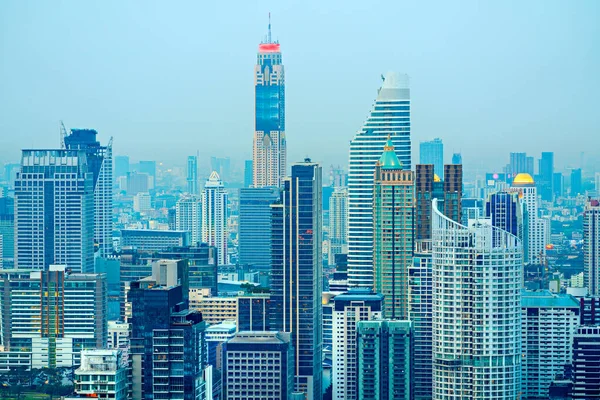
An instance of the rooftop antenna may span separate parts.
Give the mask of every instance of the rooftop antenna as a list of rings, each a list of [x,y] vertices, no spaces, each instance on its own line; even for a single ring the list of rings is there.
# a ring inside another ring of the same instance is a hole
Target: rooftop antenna
[[[267,43],[272,43],[271,38],[271,16],[269,11],[268,16],[269,21],[268,28],[268,34]]]

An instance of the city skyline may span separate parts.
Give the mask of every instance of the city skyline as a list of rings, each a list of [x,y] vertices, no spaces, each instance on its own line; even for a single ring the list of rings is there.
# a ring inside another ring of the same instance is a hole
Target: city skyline
[[[338,15],[336,5],[307,5],[304,10],[292,5],[243,5],[227,13],[218,6],[183,5],[179,8],[145,8],[134,5],[97,7],[92,13],[111,22],[111,30],[90,23],[90,5],[37,7],[37,12],[25,10],[16,4],[4,3],[2,16],[12,15],[1,24],[4,37],[22,37],[19,49],[7,42],[0,45],[0,53],[6,62],[0,67],[3,88],[0,111],[6,129],[16,137],[0,149],[0,160],[16,161],[19,149],[40,142],[45,146],[55,146],[54,132],[60,118],[74,127],[93,127],[101,133],[101,143],[115,135],[115,154],[128,154],[140,160],[152,149],[162,145],[166,131],[171,145],[160,150],[162,161],[185,163],[185,148],[202,149],[201,158],[224,153],[223,141],[207,140],[214,137],[225,138],[233,159],[250,159],[253,109],[251,72],[257,43],[264,37],[268,11],[272,12],[274,38],[285,42],[286,64],[295,67],[288,73],[288,160],[299,160],[308,154],[323,165],[348,163],[343,151],[332,153],[328,149],[347,146],[376,94],[378,76],[390,70],[403,70],[411,76],[415,96],[413,143],[441,136],[449,154],[460,151],[466,164],[478,168],[496,169],[503,165],[508,148],[518,142],[518,151],[555,151],[560,143],[546,140],[567,131],[571,139],[556,156],[557,165],[578,166],[581,149],[569,144],[593,136],[599,124],[593,105],[599,82],[594,73],[600,61],[592,50],[597,44],[597,26],[591,24],[599,6],[591,1],[565,5],[534,2],[520,6],[519,13],[512,13],[513,7],[486,4],[449,7],[440,2],[428,25],[415,22],[431,11],[420,6],[395,5],[385,14],[360,4],[348,5],[346,15]],[[331,28],[361,17],[361,25],[369,26],[371,21],[390,18],[396,11],[410,16],[406,27],[381,22],[376,31],[337,32]],[[327,47],[327,57],[318,57],[320,69],[342,72],[335,74],[315,74],[313,60],[320,47],[313,44],[325,36],[336,45]],[[165,14],[184,19],[174,30],[156,29]],[[199,28],[184,22],[193,13],[214,16]],[[401,40],[399,51],[383,52],[393,42],[380,37],[412,37],[411,41]],[[572,100],[558,111],[551,95],[559,91]],[[48,37],[38,42],[38,31],[23,32],[22,25],[43,28]],[[471,58],[470,48],[478,49],[479,68],[461,60]],[[489,137],[501,137],[496,150],[486,149]],[[76,55],[85,69],[62,63]],[[129,18],[140,19],[139,31],[131,32]],[[28,66],[27,80],[17,68],[22,62]],[[227,78],[212,80],[205,77],[224,72]],[[514,29],[505,31],[505,19],[513,20]],[[320,87],[322,94],[317,101],[309,95]],[[238,118],[228,118],[223,114],[235,108]],[[233,87],[240,93],[234,99],[227,95]],[[220,46],[213,45],[212,35],[220,37]],[[238,35],[227,33],[235,22]],[[544,137],[548,148],[536,148]],[[307,21],[315,26],[314,32],[305,29]],[[357,56],[370,63],[349,61]],[[588,160],[599,158],[589,150]],[[24,107],[25,99],[31,99],[31,107]],[[566,12],[573,16],[573,20],[562,18]],[[440,99],[453,96],[451,104]],[[69,34],[78,28],[83,35]],[[444,36],[450,46],[441,46]],[[448,66],[448,52],[454,55]],[[114,55],[122,61],[112,64]],[[115,47],[104,46],[105,39]],[[221,107],[227,96],[228,107]],[[318,139],[323,146],[313,146]]]

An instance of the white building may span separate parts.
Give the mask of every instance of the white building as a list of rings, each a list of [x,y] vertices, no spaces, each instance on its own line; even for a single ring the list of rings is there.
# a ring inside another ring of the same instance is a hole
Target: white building
[[[432,312],[433,350],[433,400],[474,398],[479,399],[515,399],[519,397],[521,386],[521,309],[520,296],[522,263],[522,245],[517,237],[492,226],[490,219],[470,220],[467,227],[444,216],[438,209],[437,200],[433,200],[432,225],[432,263],[433,307]]]
[[[190,241],[191,245],[195,246],[202,241],[202,199],[198,196],[187,196],[178,200],[176,204],[176,229],[190,232]]]
[[[573,338],[579,324],[579,301],[570,295],[558,295],[545,291],[523,291],[521,301],[522,333],[522,392],[524,398],[548,398],[550,385],[557,375],[563,374],[565,365],[570,365],[572,361],[572,352]]]
[[[228,256],[228,230],[227,226],[228,212],[228,196],[223,184],[216,171],[213,171],[205,184],[205,188],[202,194],[202,242],[210,245],[216,247],[218,254],[218,265],[225,265],[229,263]]]
[[[66,400],[75,399],[81,399],[81,397],[91,397],[100,399],[123,400],[127,399],[128,384],[127,381],[127,363],[125,358],[120,350],[115,349],[99,350],[83,350],[81,354],[81,365],[75,370],[74,374],[75,392],[80,397],[66,397]]]
[[[338,400],[357,400],[357,375],[361,373],[357,366],[357,322],[383,318],[383,295],[373,293],[368,289],[361,288],[348,291],[333,298],[332,335],[332,371],[333,399]]]
[[[584,243],[583,247],[584,257],[584,282],[591,296],[600,296],[600,235],[599,231],[600,227],[600,202],[597,200],[590,200],[586,205],[583,221],[584,223]]]
[[[125,322],[119,321],[108,321],[108,330],[107,347],[110,349],[119,349],[128,348],[129,344],[129,324]]]
[[[348,251],[347,240],[348,236],[348,232],[347,228],[348,224],[348,189],[344,187],[337,187],[334,191],[329,200],[329,242],[328,259],[329,265],[335,265],[335,255],[344,253],[345,255]]]
[[[151,207],[151,195],[147,192],[140,192],[133,196],[133,211],[141,213],[145,213],[149,212],[152,208]]]
[[[348,193],[348,275],[350,286],[373,287],[373,190],[375,165],[381,156],[381,151],[390,136],[400,162],[409,169],[411,165],[410,114],[410,93],[408,76],[389,72],[385,77],[372,109],[367,119],[351,141],[349,158]]]

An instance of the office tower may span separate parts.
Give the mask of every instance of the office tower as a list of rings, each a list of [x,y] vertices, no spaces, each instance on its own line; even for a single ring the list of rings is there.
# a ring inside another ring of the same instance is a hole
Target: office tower
[[[523,290],[521,299],[522,339],[522,392],[524,398],[548,398],[550,385],[556,376],[562,374],[566,365],[570,365],[572,361],[572,352],[573,338],[579,324],[579,303],[573,296],[553,294],[546,290],[542,291],[527,291]]]
[[[198,395],[205,390],[202,371],[206,365],[205,331],[206,325],[199,312],[188,310],[185,295],[185,289],[180,285],[171,286],[151,279],[146,279],[131,283],[128,295],[132,308],[130,348],[132,383],[132,399],[198,399]]]
[[[6,268],[14,263],[14,239],[15,235],[14,228],[14,198],[8,197],[2,197],[0,200],[0,235],[2,238],[2,252],[0,256],[3,260],[4,266]],[[0,267],[2,267],[1,263]]]
[[[348,252],[347,246],[348,230],[348,189],[344,187],[337,187],[333,193],[329,200],[329,246],[328,259],[329,265],[334,265],[335,257],[338,254],[343,254]]]
[[[223,384],[225,394],[224,398],[228,400],[290,400],[294,389],[294,354],[292,341],[289,333],[279,332],[239,332],[236,336],[225,343],[224,350]],[[269,384],[265,384],[265,374],[268,369]]]
[[[92,272],[94,267],[94,198],[93,175],[88,166],[85,151],[81,150],[23,150],[20,171],[15,182],[15,267],[23,269],[47,269],[50,264],[65,265],[75,272]]]
[[[107,348],[112,349],[128,349],[129,345],[129,324],[123,321],[109,320],[108,325]]]
[[[72,129],[69,134],[64,139],[64,143],[67,150],[84,150],[86,154],[86,160],[89,172],[93,173],[94,209],[94,239],[95,243],[98,248],[98,254],[102,257],[106,257],[112,254],[113,249],[112,240],[112,235],[113,225],[112,221],[113,205],[113,184],[114,180],[113,171],[112,146],[112,137],[107,146],[101,146],[96,138],[97,134],[97,130],[87,129]]]
[[[123,229],[121,232],[121,247],[134,247],[141,251],[149,252],[162,251],[172,247],[189,246],[189,232],[185,231],[175,230],[171,231],[165,230]]]
[[[128,196],[133,196],[141,192],[148,192],[151,187],[150,180],[150,176],[146,173],[140,173],[136,171],[132,171],[127,174],[126,179],[126,192]]]
[[[597,200],[588,200],[583,216],[583,229],[584,237],[583,244],[584,266],[584,282],[590,296],[600,296],[600,218],[600,202]]]
[[[156,161],[139,161],[138,166],[137,168],[139,173],[146,174],[151,178],[153,184],[157,183],[156,182]]]
[[[509,169],[507,173],[512,175],[513,177],[520,173],[525,173],[530,175],[534,175],[533,166],[533,157],[527,157],[526,153],[510,153],[510,158]]]
[[[249,265],[254,269],[268,271],[271,266],[271,235],[270,231],[271,223],[271,204],[275,203],[279,198],[279,190],[274,187],[266,187],[262,188],[240,188],[239,197],[238,236],[238,259],[240,265]]]
[[[206,335],[205,333],[207,347],[208,363],[216,368],[217,370],[222,371],[222,345],[228,340],[234,337],[237,330],[235,322],[227,320],[221,323],[210,325],[206,330]]]
[[[573,385],[571,395],[571,399],[591,399],[600,397],[600,326],[597,325],[593,326],[579,326],[574,336],[572,374]]]
[[[413,348],[412,367],[413,399],[418,400],[431,399],[432,395],[432,309],[433,305],[432,294],[432,256],[430,239],[415,242],[415,250],[412,264],[409,268],[409,281],[408,285],[409,307],[408,316],[413,326]]]
[[[94,273],[99,274],[105,274],[107,283],[107,320],[116,320],[120,319],[120,291],[121,287],[120,276],[120,260],[115,256],[113,255],[106,258],[100,257],[95,257],[95,262]]]
[[[29,353],[30,363],[26,368],[44,368],[71,367],[80,364],[80,351],[84,349],[105,348],[107,341],[106,295],[106,282],[104,274],[86,274],[72,273],[64,266],[52,265],[45,271],[20,270],[0,270],[0,307],[2,311],[2,343],[4,351]]]
[[[461,153],[453,153],[452,160],[452,164],[462,164],[462,157]]]
[[[218,296],[218,290],[217,252],[215,247],[202,243],[196,246],[190,246],[174,247],[158,252],[157,257],[162,259],[179,260],[187,260],[188,266],[189,285],[190,289],[210,289],[210,296]]]
[[[149,193],[145,192],[140,192],[133,196],[133,212],[146,213],[152,209],[151,204],[151,197]]]
[[[198,196],[187,196],[179,199],[176,204],[175,208],[176,212],[176,218],[175,229],[178,230],[190,232],[190,243],[195,246],[202,242],[202,199]]]
[[[539,184],[540,192],[542,200],[548,201],[552,201],[554,192],[553,187],[554,165],[554,152],[542,152],[541,157],[539,161]]]
[[[381,155],[381,150],[390,134],[393,145],[401,163],[408,168],[411,164],[410,119],[410,92],[407,75],[388,73],[385,77],[369,116],[351,142],[349,157],[348,192],[349,199],[348,206],[348,277],[350,286],[373,287],[373,186],[375,165]]]
[[[490,195],[489,196],[485,204],[485,218],[491,218],[492,225],[503,231],[506,231],[519,238],[523,238],[523,219],[521,207],[519,200],[518,193],[514,192],[497,192]]]
[[[523,232],[524,260],[527,263],[533,263],[540,262],[540,258],[545,254],[545,246],[547,241],[546,230],[547,220],[538,217],[538,205],[537,190],[533,179],[531,175],[522,173],[517,175],[513,181],[511,187],[508,191],[517,193],[522,203],[523,225],[524,223]]]
[[[270,294],[264,294],[260,295],[245,296],[239,296],[237,299],[237,317],[236,324],[238,328],[238,331],[264,331],[269,330],[271,307]]]
[[[446,216],[454,220],[460,220],[462,216],[462,165],[458,164],[444,165],[446,180],[442,181],[438,175],[434,172],[434,166],[431,164],[417,164],[415,172],[415,240],[424,240],[431,239],[431,221],[432,199],[437,199],[439,207]]]
[[[131,316],[131,305],[127,299],[127,295],[131,282],[134,282],[152,275],[152,268],[151,259],[147,258],[147,255],[139,251],[136,247],[123,247],[119,255],[120,267],[120,293],[119,297],[120,303],[120,320],[127,322]]]
[[[574,197],[580,194],[584,193],[582,185],[582,172],[581,168],[577,169],[573,169],[571,172],[571,186],[570,195]]]
[[[306,394],[308,400],[317,400],[322,398],[322,309],[321,305],[322,281],[322,247],[321,235],[322,231],[321,166],[306,159],[304,163],[292,165],[291,176],[284,179],[280,203],[272,205],[272,256],[271,289],[272,331],[290,332],[295,353],[296,364],[295,375],[295,390]]]
[[[413,172],[409,170],[404,170],[395,152],[394,147],[390,138],[384,147],[384,151],[376,165],[375,172],[373,202],[373,233],[374,292],[385,295],[384,306],[386,316],[392,319],[408,319],[408,268],[412,262],[413,244],[413,214],[414,182]]]
[[[522,247],[519,239],[515,236],[492,226],[490,219],[471,220],[468,227],[446,218],[439,210],[437,200],[433,200],[432,226],[433,326],[433,399],[491,398],[502,399],[514,399],[519,396],[521,385],[521,312],[520,295],[522,263]]]
[[[378,321],[358,321],[357,326],[357,370],[361,372],[358,376],[357,395],[357,400],[384,400],[411,399],[411,382],[412,332],[411,321],[400,321],[380,320]]]
[[[114,177],[116,178],[120,177],[125,176],[130,172],[130,164],[129,157],[127,156],[115,156],[114,163]]]
[[[253,161],[251,160],[245,160],[244,167],[244,188],[248,188],[252,187],[253,183]]]
[[[564,176],[562,173],[558,172],[553,174],[553,191],[555,196],[557,197],[561,197],[565,195],[564,182]]]
[[[218,265],[225,265],[229,263],[228,252],[228,228],[227,224],[228,216],[228,196],[218,174],[214,170],[205,184],[205,188],[202,194],[202,242],[215,247],[218,253]]]
[[[192,195],[199,195],[198,184],[198,160],[197,156],[188,156],[187,163],[187,176],[186,180],[187,184],[187,192]]]
[[[73,396],[73,398],[79,398],[83,397],[104,399],[127,400],[128,386],[127,359],[123,354],[121,350],[115,349],[95,349],[93,350],[82,350],[81,355],[81,365],[74,371],[75,393],[78,396]],[[69,395],[67,399],[71,398]]]
[[[268,186],[280,187],[286,174],[286,153],[285,118],[285,78],[281,52],[279,43],[271,40],[271,28],[269,23],[268,37],[265,42],[261,43],[258,48],[257,63],[254,68],[255,100],[255,130],[253,144],[253,186],[257,188]]]
[[[434,164],[434,173],[440,176],[440,179],[444,180],[444,170],[443,143],[441,139],[437,138],[430,141],[425,141],[420,143],[420,157],[419,164]]]
[[[351,289],[346,293],[338,295],[333,298],[333,312],[332,362],[333,366],[332,371],[333,399],[342,400],[357,400],[357,388],[358,376],[364,371],[357,368],[357,324],[361,321],[380,320],[384,315],[383,301],[385,296],[379,294],[375,294],[371,290],[362,288]]]

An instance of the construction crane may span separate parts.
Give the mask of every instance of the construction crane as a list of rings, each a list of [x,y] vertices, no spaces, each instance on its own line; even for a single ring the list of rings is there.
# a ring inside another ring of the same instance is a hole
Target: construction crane
[[[67,135],[67,131],[62,120],[60,120],[60,145],[61,149],[66,149],[65,140],[65,139]]]

